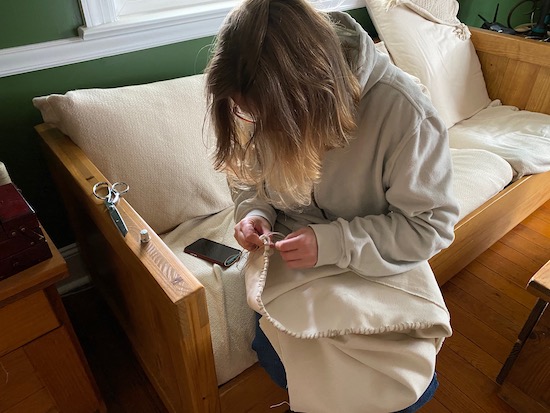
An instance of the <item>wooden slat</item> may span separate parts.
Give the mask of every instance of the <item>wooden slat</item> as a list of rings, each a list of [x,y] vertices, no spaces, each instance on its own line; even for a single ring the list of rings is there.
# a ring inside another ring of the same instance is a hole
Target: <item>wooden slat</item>
[[[490,247],[491,251],[500,256],[507,257],[512,261],[522,268],[531,273],[536,273],[540,268],[541,264],[535,260],[519,251],[514,249],[500,241],[498,241]]]
[[[517,413],[547,413],[548,411],[544,406],[527,396],[515,386],[509,383],[504,383],[501,390],[499,394],[509,405],[515,408]]]
[[[499,290],[486,282],[476,277],[466,269],[460,276],[450,281],[452,284],[466,293],[475,300],[483,304],[487,311],[494,313],[495,320],[490,323],[497,326],[499,322],[505,330],[503,336],[506,330],[511,330],[512,334],[517,331],[517,327],[522,325],[526,317],[529,315],[530,309],[502,295]],[[515,340],[515,333],[512,339]]]
[[[174,412],[219,412],[220,408],[204,288],[173,253],[125,200],[121,199],[117,206],[130,231],[124,239],[112,223],[101,202],[92,195],[92,188],[95,183],[107,180],[74,143],[55,128],[44,124],[36,127],[43,140],[51,171],[60,188],[79,243],[95,283],[101,289],[128,336],[139,359],[167,408]],[[139,233],[141,229],[148,229],[152,241],[141,245]]]
[[[531,93],[526,105],[526,108],[532,111],[544,113],[549,113],[547,108],[550,108],[550,93],[547,92],[550,90],[550,67],[541,67],[537,74],[537,76],[534,81]]]
[[[506,66],[504,77],[499,89],[495,95],[504,103],[514,102],[513,105],[523,109],[530,109],[526,103],[532,100],[531,95],[534,84],[533,80],[537,78],[540,68],[538,65],[521,61],[509,60]]]
[[[516,106],[522,109],[550,114],[550,97],[547,92],[550,84],[550,44],[521,38],[517,36],[506,35],[475,28],[470,28],[472,34],[471,38],[479,58],[484,75],[488,92],[491,99],[500,99],[503,104]]]
[[[449,292],[446,297],[446,302],[451,315],[451,325],[464,335],[470,337],[472,341],[486,353],[501,363],[505,361],[512,347],[514,339],[507,338],[499,333],[491,324],[485,313],[480,313],[480,309],[484,309],[479,304],[472,306],[470,301],[465,301],[463,297],[449,285],[445,287]]]
[[[507,58],[526,62],[541,66],[550,67],[550,44],[522,38],[522,37],[497,33],[477,28],[470,27],[472,41],[476,50]]]

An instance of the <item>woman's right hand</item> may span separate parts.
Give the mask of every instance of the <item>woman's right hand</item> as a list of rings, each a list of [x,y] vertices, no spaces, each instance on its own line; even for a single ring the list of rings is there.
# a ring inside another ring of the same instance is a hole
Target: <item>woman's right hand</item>
[[[271,225],[266,219],[260,216],[250,216],[243,219],[234,226],[234,236],[238,243],[245,249],[251,251],[255,250],[264,245],[263,241],[260,239],[260,235],[268,233],[271,231]]]

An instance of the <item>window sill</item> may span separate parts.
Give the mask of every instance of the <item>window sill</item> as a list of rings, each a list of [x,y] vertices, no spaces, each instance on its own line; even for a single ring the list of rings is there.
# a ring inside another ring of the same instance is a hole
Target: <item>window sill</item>
[[[3,77],[107,57],[215,35],[227,14],[235,5],[236,1],[219,2],[216,7],[208,6],[188,7],[179,12],[165,12],[122,17],[116,22],[103,24],[95,27],[79,29],[80,37],[0,50],[0,77]],[[318,8],[325,10],[339,10],[344,11],[364,7],[364,0],[317,0],[315,3]]]

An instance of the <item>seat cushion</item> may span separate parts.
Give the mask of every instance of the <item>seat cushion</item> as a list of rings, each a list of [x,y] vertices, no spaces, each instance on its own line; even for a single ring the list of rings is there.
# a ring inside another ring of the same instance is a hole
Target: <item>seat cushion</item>
[[[460,207],[459,219],[463,218],[472,212],[506,187],[512,181],[513,173],[511,165],[499,156],[487,151],[479,149],[451,149],[451,153],[453,168],[453,188]]]
[[[500,105],[500,101],[496,101],[489,107],[484,109],[474,116],[455,125],[449,131],[449,143],[452,148],[474,148],[487,150],[501,157],[510,163],[514,171],[514,181],[526,175],[541,173],[550,170],[550,115],[518,109],[512,106]]]

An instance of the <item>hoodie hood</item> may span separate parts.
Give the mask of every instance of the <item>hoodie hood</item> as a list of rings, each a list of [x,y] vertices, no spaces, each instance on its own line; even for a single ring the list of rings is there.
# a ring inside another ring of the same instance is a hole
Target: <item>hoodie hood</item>
[[[395,69],[391,64],[388,56],[377,51],[373,41],[367,32],[349,14],[341,12],[330,12],[328,14],[335,27],[350,66],[357,77],[363,88],[362,97],[383,77],[391,72]]]

